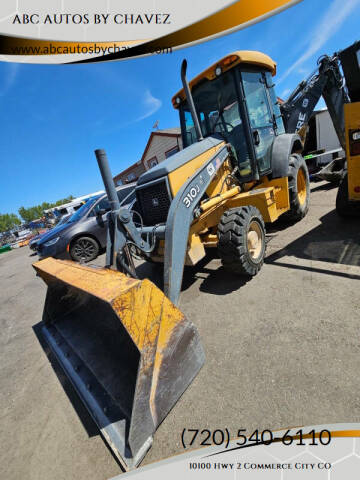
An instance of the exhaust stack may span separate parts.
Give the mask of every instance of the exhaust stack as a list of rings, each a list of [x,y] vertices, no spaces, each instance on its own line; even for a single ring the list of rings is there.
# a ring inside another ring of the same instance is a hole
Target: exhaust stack
[[[200,123],[197,115],[193,99],[190,88],[186,76],[187,65],[187,61],[185,58],[182,63],[181,70],[181,78],[186,97],[190,110],[190,111],[195,128],[198,142],[199,141],[203,140],[203,135],[201,129]]]

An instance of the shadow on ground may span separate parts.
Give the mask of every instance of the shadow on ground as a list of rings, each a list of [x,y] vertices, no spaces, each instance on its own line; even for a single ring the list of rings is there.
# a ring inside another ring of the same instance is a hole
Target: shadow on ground
[[[222,267],[214,252],[209,254],[194,267],[185,267],[184,270],[182,285],[182,291],[189,289],[196,281],[201,280],[200,291],[216,295],[225,295],[237,290],[247,283],[248,279],[228,272]],[[145,262],[137,267],[137,273],[140,279],[148,278],[159,288],[163,290],[163,278],[164,272],[163,265],[150,263]]]
[[[320,218],[321,224],[285,247],[267,257],[264,263],[281,265],[280,260],[284,257],[291,256],[301,259],[353,266],[360,266],[360,232],[358,219],[343,219],[337,215],[336,210],[332,211]],[[202,279],[200,291],[217,295],[225,295],[241,288],[249,280],[227,272],[216,259],[213,264],[214,255],[205,258],[194,267],[185,267],[182,286],[182,291],[188,290],[197,280]],[[163,290],[163,264],[153,264],[145,262],[136,268],[140,278],[148,278],[156,284],[159,288]],[[311,266],[291,265],[283,263],[285,267],[314,271],[351,278],[360,278],[354,274],[321,269]],[[276,233],[288,228],[290,224],[278,221],[266,227],[269,234],[267,241],[269,242],[276,237]],[[320,187],[328,187],[328,183]]]
[[[312,186],[311,189],[311,193],[313,193],[319,191],[328,191],[338,187],[339,185],[335,183],[325,182],[327,183],[323,183],[317,186]]]
[[[275,263],[280,266],[279,260],[286,256],[292,256],[301,259],[326,262],[351,266],[360,266],[360,232],[358,220],[354,218],[344,219],[337,215],[336,210],[332,211],[320,218],[321,224],[285,247],[266,258],[266,263]],[[360,278],[360,276],[327,270],[326,273],[343,276],[350,278]],[[316,271],[316,268],[299,266],[292,266],[292,268],[296,268]]]

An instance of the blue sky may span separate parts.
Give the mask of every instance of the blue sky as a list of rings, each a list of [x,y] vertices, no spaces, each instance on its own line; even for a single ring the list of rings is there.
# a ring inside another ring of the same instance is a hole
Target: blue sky
[[[180,87],[180,63],[185,56],[188,60],[188,78],[193,76],[231,51],[241,49],[259,50],[271,56],[278,64],[278,72],[275,80],[277,94],[285,99],[299,81],[315,68],[317,58],[324,53],[332,53],[349,45],[359,38],[360,0],[304,0],[297,5],[273,17],[251,27],[205,43],[165,55],[92,65],[33,65],[0,63],[0,109],[2,113],[0,183],[0,213],[15,212],[22,205],[26,207],[46,201],[53,201],[71,194],[75,196],[86,194],[103,188],[93,151],[97,148],[103,148],[107,151],[114,175],[140,158],[155,120],[159,120],[159,129],[178,126],[178,115],[171,105],[171,97]]]

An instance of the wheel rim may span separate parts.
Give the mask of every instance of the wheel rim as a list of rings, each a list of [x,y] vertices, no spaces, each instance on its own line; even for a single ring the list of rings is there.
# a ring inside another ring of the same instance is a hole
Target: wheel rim
[[[263,236],[261,228],[258,222],[252,221],[250,224],[247,236],[247,244],[250,255],[253,260],[257,260],[261,255],[263,248]]]
[[[74,246],[74,253],[75,257],[79,259],[84,258],[87,260],[92,259],[95,253],[96,253],[96,249],[93,243],[88,240],[84,239],[79,239]]]
[[[301,206],[305,203],[307,195],[306,182],[304,171],[301,167],[298,171],[297,178],[297,191],[298,199]]]

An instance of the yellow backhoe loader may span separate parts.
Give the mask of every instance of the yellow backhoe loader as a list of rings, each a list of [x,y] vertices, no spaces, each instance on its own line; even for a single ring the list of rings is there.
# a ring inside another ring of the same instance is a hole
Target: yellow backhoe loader
[[[97,150],[96,155],[111,207],[108,225],[108,236],[105,268],[99,268],[48,258],[34,264],[36,271],[48,285],[42,328],[44,336],[111,447],[127,470],[136,467],[150,447],[155,430],[197,374],[204,361],[204,353],[196,327],[182,315],[178,308],[184,265],[196,265],[210,248],[216,248],[227,271],[251,277],[257,274],[263,265],[265,254],[265,224],[274,222],[280,217],[294,223],[305,216],[309,205],[309,178],[306,164],[301,155],[302,145],[299,135],[286,133],[274,89],[273,78],[276,72],[276,63],[264,53],[250,51],[237,51],[221,59],[188,83],[185,59],[181,67],[182,89],[172,98],[173,105],[179,112],[184,149],[143,174],[136,184],[136,204],[129,210],[119,205],[105,151]],[[164,264],[164,292],[147,280],[137,279],[133,256]]]

